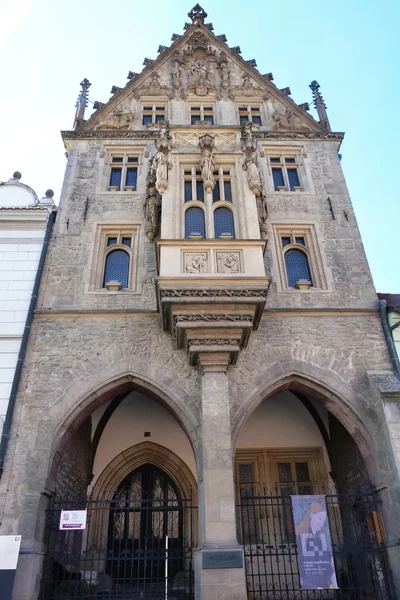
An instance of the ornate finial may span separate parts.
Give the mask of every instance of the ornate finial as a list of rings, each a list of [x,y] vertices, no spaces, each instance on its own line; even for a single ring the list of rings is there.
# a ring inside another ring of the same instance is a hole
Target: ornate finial
[[[216,36],[218,40],[219,40],[224,43],[227,43],[227,38],[225,34],[221,34]]]
[[[121,91],[124,88],[119,87],[114,85],[113,87],[112,85],[111,92],[109,93],[114,94],[115,94]]]
[[[106,104],[104,103],[99,101],[95,101],[93,104],[93,109],[95,110],[99,110],[101,108]]]
[[[233,53],[237,55],[241,55],[241,50],[240,46],[235,46],[237,47],[231,47],[230,49]]]
[[[285,95],[287,96],[291,95],[291,91],[289,87],[284,88],[280,89],[280,92]]]
[[[298,105],[300,109],[301,109],[307,112],[310,110],[310,107],[308,102],[303,103]]]
[[[171,41],[173,42],[181,38],[182,36],[178,34],[174,34],[176,33],[172,34]]]
[[[273,74],[271,73],[266,73],[261,76],[269,81],[273,81],[274,79]]]
[[[128,80],[131,80],[137,78],[139,74],[135,72],[129,71],[127,77]]]
[[[159,45],[157,52],[160,53],[161,53],[167,50],[170,47],[163,45]]]
[[[144,67],[146,67],[154,63],[154,59],[145,58],[143,62]]]
[[[245,63],[254,68],[258,67],[257,66],[257,63],[255,59],[251,59],[244,62],[247,62]]]
[[[80,84],[81,90],[78,96],[76,104],[76,112],[74,122],[74,128],[83,121],[84,117],[85,109],[88,103],[88,90],[91,84],[87,78],[84,78]]]
[[[317,81],[313,80],[309,86],[311,88],[313,95],[313,103],[318,113],[319,118],[321,126],[327,131],[331,131],[330,125],[326,110],[326,105],[324,101],[322,96],[319,91],[320,86]]]
[[[192,22],[192,24],[196,24],[199,23],[204,24],[205,18],[206,20],[207,14],[201,6],[197,3],[188,14],[188,15]]]

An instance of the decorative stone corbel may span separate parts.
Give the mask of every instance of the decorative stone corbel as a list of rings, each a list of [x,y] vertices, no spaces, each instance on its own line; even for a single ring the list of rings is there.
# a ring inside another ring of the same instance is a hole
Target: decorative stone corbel
[[[201,170],[204,186],[206,192],[212,192],[215,185],[214,173],[215,167],[214,157],[213,152],[215,145],[215,138],[207,133],[199,138],[199,145],[202,156],[201,163]]]

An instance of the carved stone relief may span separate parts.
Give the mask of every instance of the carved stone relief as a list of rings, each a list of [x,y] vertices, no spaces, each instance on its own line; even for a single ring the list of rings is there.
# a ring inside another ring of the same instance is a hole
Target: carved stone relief
[[[181,146],[199,146],[199,139],[201,136],[197,133],[192,132],[182,133],[174,132],[174,145]],[[215,133],[213,135],[215,143],[215,147],[224,146],[236,146],[237,137],[235,133],[229,133],[225,134],[221,133]]]
[[[146,85],[142,86],[137,90],[136,95],[137,97],[148,96],[164,96],[171,97],[171,89],[167,86],[162,85],[160,81],[160,75],[155,71],[150,77],[149,81]]]
[[[208,252],[202,252],[200,253],[184,253],[184,272],[194,274],[198,274],[208,272]]]
[[[156,173],[153,165],[153,161],[151,160],[146,182],[147,186],[146,196],[143,207],[145,221],[144,230],[149,241],[153,241],[158,232],[160,220],[161,200],[156,189]]]
[[[240,252],[222,253],[216,252],[217,266],[217,273],[226,273],[228,274],[241,272],[240,263]]]
[[[243,167],[247,172],[247,178],[250,189],[256,196],[260,196],[262,187],[256,149],[256,142],[253,136],[253,130],[254,126],[250,123],[248,123],[243,126],[241,139],[242,147],[245,157]]]
[[[273,106],[272,119],[274,126],[276,130],[308,129],[310,129],[310,127],[304,124],[300,118],[290,109],[286,108],[282,105],[274,104]]]
[[[261,239],[267,239],[267,231],[268,209],[267,202],[265,192],[261,191],[260,195],[256,196],[256,201],[258,217],[260,232]]]
[[[252,82],[246,72],[243,76],[243,82],[241,86],[236,87],[231,90],[230,97],[233,99],[238,96],[250,97],[251,96],[259,96],[263,97],[266,96],[266,90],[262,88],[257,86]]]
[[[129,103],[125,102],[120,105],[102,119],[95,127],[96,130],[126,130],[130,129],[132,121],[133,115],[130,109]]]

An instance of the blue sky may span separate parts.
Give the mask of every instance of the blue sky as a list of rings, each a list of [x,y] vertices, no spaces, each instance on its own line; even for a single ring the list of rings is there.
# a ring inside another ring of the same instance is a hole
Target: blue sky
[[[399,133],[399,61],[400,1],[392,0],[310,0],[304,3],[297,0],[255,0],[248,2],[236,0],[208,0],[202,3],[216,34],[226,33],[230,47],[240,45],[244,59],[256,58],[260,72],[273,72],[277,87],[290,87],[293,99],[299,103],[311,100],[310,81],[319,80],[333,130],[347,132],[342,149],[342,163],[377,291],[400,292],[400,228],[398,202],[400,192],[395,175],[398,168],[396,137]],[[7,180],[16,169],[22,172],[23,180],[41,195],[50,186],[59,198],[66,161],[59,130],[72,128],[79,83],[85,76],[91,81],[90,100],[109,100],[112,85],[125,86],[128,71],[141,71],[144,57],[156,58],[158,45],[169,45],[172,33],[180,33],[195,0],[153,0],[147,3],[137,0],[120,0],[114,3],[101,0],[0,0],[0,44],[2,88],[0,92],[1,125],[0,130],[0,180]]]

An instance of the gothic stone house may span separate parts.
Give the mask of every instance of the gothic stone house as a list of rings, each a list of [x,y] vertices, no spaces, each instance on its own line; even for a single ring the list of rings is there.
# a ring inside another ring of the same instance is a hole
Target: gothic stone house
[[[343,134],[332,132],[317,82],[311,84],[319,120],[274,85],[271,74],[261,75],[254,60],[244,61],[238,47],[229,48],[224,35],[216,35],[198,4],[191,12],[183,35],[173,34],[171,47],[160,47],[157,60],[145,59],[142,73],[129,73],[127,86],[113,89],[112,98],[84,120],[89,83],[84,79],[73,131],[63,131],[68,160],[61,200],[46,260],[1,479],[1,534],[23,534],[14,593],[15,600],[151,599],[190,600],[343,599],[384,600],[400,597],[399,494],[400,443],[399,384],[393,373],[378,310],[378,303],[338,156]],[[313,590],[302,587],[290,495],[325,495],[338,589]],[[85,531],[59,531],[60,509],[88,509]]]

